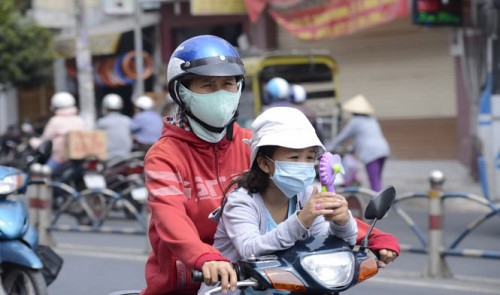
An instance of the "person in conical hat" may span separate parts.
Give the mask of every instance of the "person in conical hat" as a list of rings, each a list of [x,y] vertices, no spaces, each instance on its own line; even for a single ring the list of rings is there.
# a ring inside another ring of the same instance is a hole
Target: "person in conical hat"
[[[343,109],[349,112],[353,115],[333,141],[331,147],[333,151],[351,138],[353,141],[353,147],[357,157],[365,166],[370,183],[371,190],[380,191],[382,187],[381,181],[383,168],[385,161],[390,154],[390,148],[388,142],[384,136],[377,119],[373,116],[374,109],[363,95],[359,94],[342,104]]]
[[[342,108],[347,111],[353,113],[357,114],[372,115],[374,114],[374,109],[365,97],[364,95],[360,94],[352,98],[342,104]]]

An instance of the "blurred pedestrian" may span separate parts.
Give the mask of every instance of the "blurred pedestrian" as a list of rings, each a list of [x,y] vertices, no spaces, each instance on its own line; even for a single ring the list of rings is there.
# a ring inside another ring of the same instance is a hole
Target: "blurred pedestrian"
[[[380,191],[382,187],[381,182],[383,167],[386,159],[390,154],[390,148],[377,120],[374,115],[374,109],[363,95],[358,95],[341,104],[344,111],[350,112],[352,116],[341,130],[332,143],[332,151],[349,139],[353,139],[353,145],[354,151],[359,160],[364,163],[370,184],[371,189],[375,191]]]
[[[119,95],[113,93],[105,95],[102,103],[104,116],[97,121],[96,127],[106,132],[107,146],[107,155],[108,159],[119,157],[124,157],[130,154],[132,150],[131,118],[121,113],[123,106],[123,100]]]
[[[137,150],[146,151],[157,141],[161,134],[163,123],[162,117],[153,109],[154,105],[153,99],[144,95],[137,98],[134,102],[136,109],[136,113],[132,119],[131,130],[133,134],[133,138],[137,145]]]

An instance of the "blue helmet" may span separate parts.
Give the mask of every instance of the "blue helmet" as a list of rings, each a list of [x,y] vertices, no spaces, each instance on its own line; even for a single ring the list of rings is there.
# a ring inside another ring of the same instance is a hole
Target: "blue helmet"
[[[174,101],[182,106],[182,102],[179,98],[177,88],[179,83],[185,78],[190,75],[213,76],[234,76],[243,78],[245,71],[243,63],[236,49],[228,42],[220,37],[209,35],[200,35],[189,39],[180,44],[172,54],[168,64],[167,75],[167,83],[170,95]]]
[[[288,100],[290,97],[291,93],[290,84],[284,79],[279,77],[275,77],[268,81],[265,88],[267,96],[267,97],[271,103],[272,102],[280,100]]]

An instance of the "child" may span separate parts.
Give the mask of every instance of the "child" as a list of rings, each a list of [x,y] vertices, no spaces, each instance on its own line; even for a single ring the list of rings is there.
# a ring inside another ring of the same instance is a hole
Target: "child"
[[[252,125],[253,137],[249,142],[251,149],[251,168],[236,180],[237,188],[229,194],[219,213],[220,218],[215,237],[214,247],[221,251],[221,254],[232,261],[247,259],[252,255],[259,256],[292,247],[296,241],[307,237],[326,234],[335,235],[350,244],[355,244],[357,235],[357,225],[348,208],[344,197],[330,192],[320,192],[313,184],[316,175],[315,162],[325,150],[307,117],[298,109],[286,107],[276,107],[267,110],[255,119]],[[204,285],[198,294],[202,294],[209,288]]]

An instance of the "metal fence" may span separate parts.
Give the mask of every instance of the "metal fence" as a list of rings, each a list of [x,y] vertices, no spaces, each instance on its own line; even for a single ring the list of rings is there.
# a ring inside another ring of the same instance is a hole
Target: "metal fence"
[[[484,222],[496,216],[500,217],[500,206],[483,197],[467,193],[453,192],[443,192],[444,174],[439,171],[432,171],[429,178],[430,188],[427,193],[410,192],[397,195],[392,208],[417,237],[419,244],[415,245],[401,244],[401,251],[424,254],[428,254],[428,263],[425,274],[431,277],[450,277],[451,273],[444,259],[448,256],[475,257],[493,259],[500,259],[500,251],[480,249],[467,249],[459,247],[462,241],[467,237]],[[138,227],[127,227],[117,228],[106,226],[101,222],[93,222],[91,226],[59,224],[57,222],[60,212],[52,212],[51,198],[53,188],[61,188],[66,189],[70,197],[70,202],[81,202],[81,194],[63,184],[51,181],[47,174],[41,173],[35,174],[28,191],[31,223],[38,229],[41,244],[53,244],[52,231],[107,233],[112,234],[146,235],[149,216],[148,212],[135,212]],[[443,226],[442,222],[444,209],[447,200],[459,198],[478,204],[486,209],[485,213],[468,224],[449,245],[445,245],[443,237]],[[354,216],[363,219],[364,210],[370,199],[377,193],[372,190],[360,187],[339,188],[337,192],[346,196]],[[428,225],[427,232],[423,231],[411,217],[400,205],[409,201],[418,199],[428,200]],[[113,202],[121,198],[117,195],[107,192]]]
[[[401,250],[407,252],[424,254],[428,255],[428,264],[424,273],[431,277],[451,277],[451,272],[447,264],[445,258],[450,256],[483,258],[492,259],[500,259],[500,251],[480,249],[461,248],[460,245],[470,234],[486,221],[496,216],[500,218],[500,206],[483,197],[468,193],[460,192],[447,192],[443,191],[443,186],[445,179],[444,174],[440,171],[431,171],[429,178],[430,188],[427,192],[411,192],[398,194],[392,206],[392,208],[405,223],[416,237],[419,243],[418,245],[401,244]],[[477,204],[485,209],[478,218],[472,221],[447,245],[444,241],[443,236],[444,232],[442,219],[447,201],[453,199],[462,199]],[[355,206],[351,210],[356,217],[360,217],[364,214],[363,210],[371,197],[375,196],[376,192],[370,190],[365,188],[355,187],[349,187],[337,190],[341,194],[345,195],[348,199],[349,204]],[[428,200],[428,227],[426,231],[421,229],[408,213],[400,205],[418,199]]]

